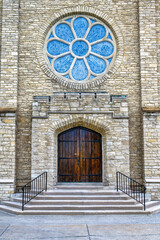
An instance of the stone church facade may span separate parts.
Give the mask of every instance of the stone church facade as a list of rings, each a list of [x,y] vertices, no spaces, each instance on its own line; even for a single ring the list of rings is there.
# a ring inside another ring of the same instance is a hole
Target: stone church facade
[[[121,0],[82,1],[20,0],[1,0],[0,5],[1,63],[0,96],[0,199],[8,199],[11,193],[19,192],[24,184],[44,171],[48,171],[48,188],[52,189],[53,186],[60,182],[101,182],[105,185],[115,186],[117,170],[146,185],[147,191],[151,196],[152,200],[160,199],[160,80],[159,76],[160,68],[160,0]],[[94,168],[98,169],[94,173]]]

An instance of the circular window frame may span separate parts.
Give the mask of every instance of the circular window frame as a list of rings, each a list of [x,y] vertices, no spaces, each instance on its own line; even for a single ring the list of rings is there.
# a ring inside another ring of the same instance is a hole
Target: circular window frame
[[[55,80],[65,87],[73,88],[79,90],[84,89],[88,89],[92,87],[96,86],[100,84],[104,81],[110,78],[110,75],[114,73],[119,67],[121,63],[123,55],[123,40],[120,29],[119,28],[115,22],[109,17],[105,14],[93,8],[89,8],[89,7],[84,9],[81,5],[77,8],[69,8],[61,10],[59,13],[54,14],[54,16],[49,20],[44,23],[41,28],[39,34],[39,38],[40,40],[37,46],[37,57],[39,61],[41,67],[45,74],[52,79]],[[116,47],[115,52],[116,50],[115,58],[112,62],[108,72],[106,73],[101,74],[100,76],[96,77],[91,80],[81,81],[72,80],[61,76],[55,72],[51,70],[51,69],[48,64],[44,51],[44,47],[47,46],[45,42],[50,30],[55,24],[60,22],[62,20],[67,17],[74,16],[74,15],[79,16],[84,15],[90,17],[96,18],[100,21],[111,30],[112,34],[113,35],[116,42]]]

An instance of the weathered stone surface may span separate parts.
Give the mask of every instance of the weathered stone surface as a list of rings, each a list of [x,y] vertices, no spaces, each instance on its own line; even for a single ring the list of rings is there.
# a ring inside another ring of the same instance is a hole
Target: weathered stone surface
[[[2,191],[3,198],[8,197],[10,192],[17,190],[31,178],[31,167],[33,174],[37,174],[49,167],[52,175],[56,176],[57,169],[56,143],[56,138],[58,133],[70,127],[80,125],[95,129],[102,134],[104,144],[103,149],[103,167],[105,174],[104,183],[108,177],[112,183],[115,177],[115,170],[123,170],[126,161],[130,176],[139,181],[152,178],[158,181],[160,172],[159,165],[160,133],[160,80],[159,76],[160,68],[160,0],[131,0],[127,1],[103,0],[84,0],[80,1],[66,0],[62,1],[42,0],[38,1],[30,0],[0,0],[0,9],[1,75],[0,86],[0,141],[0,179],[13,179],[13,183],[0,184]],[[96,97],[84,95],[80,100],[79,95],[66,96],[64,100],[64,94],[55,96],[52,92],[76,92],[76,86],[66,85],[62,81],[58,83],[55,78],[51,80],[51,75],[46,70],[43,59],[42,49],[46,33],[51,26],[51,22],[68,14],[83,13],[98,17],[107,24],[115,33],[117,44],[117,58],[113,67],[107,76],[90,85],[88,89],[82,88],[79,92],[107,92],[109,97],[100,96]],[[147,182],[147,187],[153,199],[159,199],[159,183],[154,184]],[[110,95],[127,95],[127,100],[110,99]],[[33,96],[51,96],[51,102],[48,97],[38,100]],[[46,156],[48,160],[47,165],[43,164]],[[42,151],[47,146],[48,152]],[[37,168],[36,162],[39,164]]]
[[[5,116],[6,114],[3,116],[0,115],[0,199],[7,199],[11,193],[14,193],[15,187],[15,138],[16,136],[15,132],[16,128],[15,120],[15,116],[9,117]]]

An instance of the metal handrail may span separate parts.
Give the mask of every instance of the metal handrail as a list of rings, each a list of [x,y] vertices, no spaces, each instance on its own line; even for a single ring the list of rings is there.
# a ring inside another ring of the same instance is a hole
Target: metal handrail
[[[30,181],[22,187],[22,211],[24,210],[24,206],[39,194],[43,192],[44,190],[47,191],[47,172],[44,172],[32,180]]]
[[[120,190],[143,205],[144,207],[144,212],[146,209],[146,201],[145,197],[146,191],[146,187],[143,185],[139,183],[133,179],[120,172],[117,172],[116,175],[117,191]]]

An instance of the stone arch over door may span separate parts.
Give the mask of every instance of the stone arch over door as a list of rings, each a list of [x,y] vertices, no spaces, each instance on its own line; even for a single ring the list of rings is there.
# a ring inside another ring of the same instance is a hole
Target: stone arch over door
[[[58,136],[60,133],[79,126],[92,130],[102,135],[102,139],[102,182],[104,182],[104,174],[106,174],[105,169],[104,171],[105,168],[103,159],[106,159],[107,156],[105,156],[106,152],[106,141],[107,131],[109,130],[106,124],[104,124],[104,122],[100,120],[95,117],[86,115],[73,115],[68,117],[66,117],[60,120],[54,122],[50,122],[50,127],[52,130],[54,134],[54,144],[56,147],[56,149],[54,157],[54,166],[56,166],[56,168],[54,176],[54,182],[58,182]]]
[[[108,126],[103,122],[105,121],[100,120],[97,118],[93,116],[89,115],[83,115],[77,114],[79,115],[74,114],[76,115],[68,116],[67,116],[59,120],[52,122],[54,121],[50,121],[50,128],[57,134],[68,129],[82,125],[84,127],[89,128],[103,135],[109,130]]]

